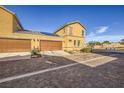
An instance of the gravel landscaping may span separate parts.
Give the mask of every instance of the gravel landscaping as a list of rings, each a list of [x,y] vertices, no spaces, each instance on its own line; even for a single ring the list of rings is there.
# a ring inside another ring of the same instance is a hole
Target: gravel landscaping
[[[86,88],[84,87],[93,88],[100,87],[107,88],[105,87],[117,88],[115,87],[123,88],[124,86],[124,54],[116,54],[113,56],[117,58],[117,59],[105,64],[98,66],[94,68],[82,64],[78,64],[74,66],[69,67],[56,70],[32,76],[14,80],[6,82],[0,84],[0,87],[14,87],[18,88],[23,87],[30,87],[34,88],[34,87],[38,88],[42,87],[41,88],[47,87],[47,88],[51,87],[60,88]],[[41,58],[33,59],[21,61],[16,61],[18,64],[18,67],[15,69],[21,69],[15,73],[17,74],[20,71],[24,72],[29,71],[43,69],[50,67],[46,65],[47,64],[51,66],[53,64],[50,64],[51,61],[56,64],[59,65],[63,65],[73,63],[75,63],[75,61],[70,60],[66,58],[60,57],[53,57],[45,56],[47,57]],[[15,63],[11,62],[13,64],[10,66],[10,70],[12,71],[7,70],[9,71],[7,73],[6,71],[2,74],[0,76],[6,74],[13,73],[12,70],[16,71],[13,69],[15,68],[11,68],[12,66],[16,67],[17,65],[14,65]],[[98,55],[107,55],[109,56],[111,54],[107,54],[103,53],[101,54],[95,54]],[[3,64],[3,69],[5,70],[5,64]],[[19,67],[19,65],[25,66],[23,68]],[[9,62],[5,62],[9,65],[11,63]],[[48,62],[46,63],[44,61],[47,59]],[[0,62],[0,66],[2,66],[2,62]],[[22,68],[24,69],[26,70],[22,71]],[[1,68],[0,72],[2,72],[2,69]],[[20,62],[24,62],[25,63],[22,63]],[[43,62],[41,62],[42,59]],[[30,64],[30,65],[28,64],[29,62]],[[39,64],[43,63],[42,64],[42,65]],[[40,63],[39,61],[40,60]],[[29,67],[30,66],[32,67]]]
[[[66,65],[71,63],[75,63],[77,61],[71,58],[73,58],[77,57],[83,60],[88,60],[86,59],[93,58],[91,57],[95,55],[93,54],[88,54],[84,56],[82,55],[84,55],[83,53],[80,57],[79,54],[77,55],[73,55],[69,56],[66,58],[67,57],[57,56],[46,56],[39,58],[35,58],[25,59],[10,61],[0,61],[0,79],[2,78],[9,77],[14,75],[18,75],[26,73],[40,70],[45,69],[51,68],[59,66]],[[97,55],[96,56],[97,58]]]
[[[5,62],[0,61],[0,79],[7,77],[13,76],[14,75],[18,75],[26,73],[40,70],[45,69],[51,68],[59,66],[68,64],[73,63],[75,62],[73,61],[63,57],[53,57],[55,56],[51,57],[49,57],[45,56],[47,57],[35,58],[21,60],[9,61],[3,61]]]

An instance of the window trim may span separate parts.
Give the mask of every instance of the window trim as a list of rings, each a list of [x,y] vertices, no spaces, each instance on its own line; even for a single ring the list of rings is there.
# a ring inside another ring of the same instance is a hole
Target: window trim
[[[69,27],[69,35],[73,35],[72,30],[73,32],[73,27]]]
[[[78,44],[77,44],[79,48],[80,46],[80,40],[78,40]]]
[[[74,40],[74,45],[76,48],[76,40]]]
[[[84,30],[82,30],[82,36],[84,36]]]

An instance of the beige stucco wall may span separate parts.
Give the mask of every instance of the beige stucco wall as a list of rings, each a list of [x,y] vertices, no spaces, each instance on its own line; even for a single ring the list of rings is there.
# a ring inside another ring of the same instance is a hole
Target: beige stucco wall
[[[50,36],[43,35],[45,36],[41,35],[28,34],[20,33],[14,33],[12,34],[0,35],[1,38],[9,38],[22,39],[30,39],[31,41],[31,46],[32,50],[34,48],[39,48],[40,46],[40,40],[48,40],[59,41],[63,41],[63,38]]]
[[[69,51],[76,50],[80,50],[80,49],[85,47],[85,29],[78,23],[73,23],[75,24],[68,25],[61,29],[57,32],[56,33],[57,35],[62,36],[63,36],[64,40],[63,45],[63,50]],[[74,41],[75,39],[77,43],[78,39],[80,42],[80,46],[76,46],[78,45],[74,46]],[[69,35],[69,34],[68,30],[65,30],[69,28],[68,27],[72,27],[72,35]],[[84,33],[83,37],[82,35],[82,30]]]
[[[33,40],[32,41],[31,45],[32,44],[31,46],[33,50],[34,46],[35,48],[39,48],[40,46],[40,40],[48,40],[59,41],[63,41],[63,38],[53,36],[41,35],[28,34],[18,33],[14,33],[12,37],[21,38],[25,38]]]
[[[65,36],[64,39],[65,43],[64,41],[64,47],[62,47],[66,50],[67,47],[67,51],[69,47],[69,50],[79,50],[84,47],[85,43],[84,45],[84,38],[83,37],[69,36]],[[78,44],[74,45],[74,40],[76,40],[76,44],[79,40],[80,42],[80,46],[76,45]],[[71,40],[71,41],[70,42],[70,40]]]
[[[1,35],[6,34],[11,34],[13,31],[13,15],[6,11],[2,8],[0,6],[0,34],[3,34]]]
[[[37,34],[31,34],[21,33],[17,33],[16,30],[21,29],[21,28],[15,16],[16,15],[14,15],[6,10],[0,7],[0,38],[8,38],[23,39],[30,39],[31,41],[31,46],[32,50],[35,46],[35,48],[39,48],[40,46],[40,40],[50,40],[59,41],[63,41],[63,38],[54,36],[41,35]]]
[[[13,31],[23,30],[20,26],[15,16],[13,16]]]
[[[37,34],[33,34],[19,33],[16,32],[17,29],[21,29],[21,28],[18,21],[17,20],[14,14],[11,13],[0,7],[0,37],[5,38],[15,38],[26,39],[30,39],[31,41],[31,46],[32,50],[35,46],[35,48],[39,48],[40,44],[40,40],[49,40],[60,41],[64,42],[62,44],[63,50],[68,50],[66,51],[75,50],[79,50],[85,46],[85,30],[83,26],[81,24],[77,23],[70,24],[66,26],[57,32],[56,34],[60,36],[61,37],[53,36],[41,35]],[[72,27],[73,28],[72,33],[72,35],[69,35],[69,32],[67,31],[68,27]],[[80,46],[74,46],[74,40],[78,41],[79,39],[80,41]],[[82,37],[82,31],[84,31],[84,35]],[[71,39],[71,43],[70,41]]]

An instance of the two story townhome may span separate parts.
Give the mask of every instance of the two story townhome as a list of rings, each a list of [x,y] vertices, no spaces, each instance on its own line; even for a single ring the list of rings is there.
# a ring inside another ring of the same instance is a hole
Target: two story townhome
[[[24,29],[24,28],[20,22],[16,14],[2,6],[0,6],[0,53],[17,52],[29,52],[35,48],[37,48],[41,51],[48,51],[63,50],[70,51],[75,50],[79,50],[84,47],[85,43],[84,45],[85,38],[85,34],[84,34],[86,29],[85,28],[80,22],[74,22],[68,23],[58,29],[56,32],[52,33],[40,32],[28,30]]]
[[[63,37],[64,40],[63,45],[63,50],[72,51],[73,49],[73,51],[77,50],[81,50],[80,49],[85,47],[85,31],[86,29],[85,28],[80,22],[76,21],[77,22],[72,22],[68,23],[61,27],[55,32],[53,33],[55,34]]]

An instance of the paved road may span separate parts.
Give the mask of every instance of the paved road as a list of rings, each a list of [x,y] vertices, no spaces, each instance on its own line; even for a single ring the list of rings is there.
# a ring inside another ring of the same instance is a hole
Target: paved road
[[[63,64],[62,65],[58,65],[49,69],[54,69],[45,72],[41,69],[40,69],[41,72],[33,75],[29,75],[29,77],[24,77],[26,76],[17,79],[13,79],[12,80],[1,83],[0,82],[0,87],[70,87],[92,87],[124,87],[124,54],[108,54],[103,53],[99,55],[106,56],[107,54],[107,58],[105,57],[104,60],[97,59],[88,61],[88,64],[91,63],[97,64],[101,63],[103,64],[93,66],[93,67],[83,63],[87,63],[86,61],[82,61],[82,63],[76,62],[69,60],[59,57],[59,61],[62,60]],[[114,60],[110,60],[110,58],[108,62],[108,57],[109,57]],[[35,71],[33,71],[31,72],[26,72],[30,74]],[[27,75],[26,73],[20,74],[17,75],[22,75],[26,74]],[[0,79],[0,81],[5,78],[6,80],[6,77]],[[66,60],[68,64],[64,64]],[[49,61],[54,61],[49,58],[49,57],[47,58],[51,60]],[[34,72],[38,72],[39,70],[39,69],[36,71]],[[16,78],[18,76],[14,75],[15,77]],[[57,58],[53,58],[57,60],[58,60]],[[40,73],[42,72],[44,73]],[[3,75],[2,73],[1,75]],[[113,56],[110,56],[111,55]],[[72,64],[74,65],[71,65]],[[65,67],[62,67],[63,66]],[[59,67],[61,68],[58,68]],[[59,69],[56,69],[57,68]]]

